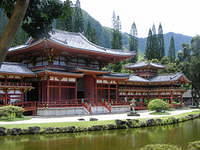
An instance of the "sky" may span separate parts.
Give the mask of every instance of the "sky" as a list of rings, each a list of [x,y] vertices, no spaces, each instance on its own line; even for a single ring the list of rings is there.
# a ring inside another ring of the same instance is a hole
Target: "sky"
[[[193,36],[200,34],[200,0],[80,0],[81,4],[81,8],[85,10],[93,17],[97,20],[104,26],[112,27],[112,15],[114,10],[117,16],[118,14],[122,23],[122,32],[130,32],[131,23],[135,22],[138,30],[138,37],[146,37],[148,33],[149,27],[150,29],[154,23],[157,29],[160,22],[162,24],[164,33],[170,32],[174,32],[183,34]]]

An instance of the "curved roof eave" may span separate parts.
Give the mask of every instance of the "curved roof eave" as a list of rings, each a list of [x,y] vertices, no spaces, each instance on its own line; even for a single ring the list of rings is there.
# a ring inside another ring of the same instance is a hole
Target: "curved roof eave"
[[[120,52],[116,53],[118,52],[114,52],[114,50],[108,50],[110,49],[102,50],[100,51],[99,49],[99,51],[91,49],[92,50],[88,49],[85,49],[72,46],[67,45],[62,42],[57,41],[59,40],[51,39],[47,39],[47,41],[53,42],[59,45],[67,47],[67,48],[78,49],[82,51],[88,51],[94,53],[99,53],[111,55],[116,56],[127,57],[131,57],[135,56],[135,53]]]

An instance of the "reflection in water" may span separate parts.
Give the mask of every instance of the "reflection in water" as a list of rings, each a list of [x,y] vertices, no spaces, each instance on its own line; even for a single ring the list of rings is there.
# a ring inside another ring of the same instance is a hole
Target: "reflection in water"
[[[70,134],[62,134],[42,135],[20,136],[16,137],[10,136],[12,137],[0,137],[0,150],[136,150],[143,146],[147,144],[152,144],[161,143],[174,144],[185,148],[188,142],[194,141],[196,140],[200,140],[200,128],[199,130],[200,123],[200,119],[195,119],[197,120],[190,121],[176,125],[167,126],[159,127],[152,127],[136,129],[120,130],[106,131],[100,132],[102,131],[84,133]]]

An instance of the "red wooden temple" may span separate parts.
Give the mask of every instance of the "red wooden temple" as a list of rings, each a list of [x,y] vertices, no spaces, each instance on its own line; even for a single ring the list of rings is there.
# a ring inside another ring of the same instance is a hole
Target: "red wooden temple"
[[[43,116],[56,115],[67,115],[82,114],[97,113],[122,112],[129,111],[129,105],[133,98],[136,103],[136,109],[145,109],[145,102],[154,98],[160,98],[164,99],[170,103],[174,101],[181,102],[184,90],[181,86],[190,82],[183,74],[179,73],[167,75],[157,75],[158,70],[165,67],[158,64],[141,62],[141,63],[127,65],[126,68],[134,71],[134,74],[125,74],[113,73],[106,71],[102,71],[103,67],[110,63],[114,63],[134,57],[134,53],[117,50],[113,50],[98,46],[90,42],[80,33],[74,33],[57,30],[53,30],[49,38],[37,40],[30,39],[23,45],[12,48],[10,48],[5,62],[1,64],[0,73],[0,105],[7,105],[11,104],[24,107],[26,111],[31,111]]]

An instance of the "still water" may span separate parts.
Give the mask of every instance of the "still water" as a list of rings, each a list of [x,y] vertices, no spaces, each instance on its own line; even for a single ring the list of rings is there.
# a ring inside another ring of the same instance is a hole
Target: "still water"
[[[86,133],[70,134],[65,134],[43,135],[24,136],[12,137],[0,137],[0,150],[137,150],[147,144],[159,143],[163,143],[174,144],[180,146],[185,149],[188,142],[194,141],[196,140],[200,140],[200,119],[195,119],[197,120],[190,121],[176,125],[167,126],[159,127],[152,127],[136,129],[121,130],[105,131],[90,132]]]

